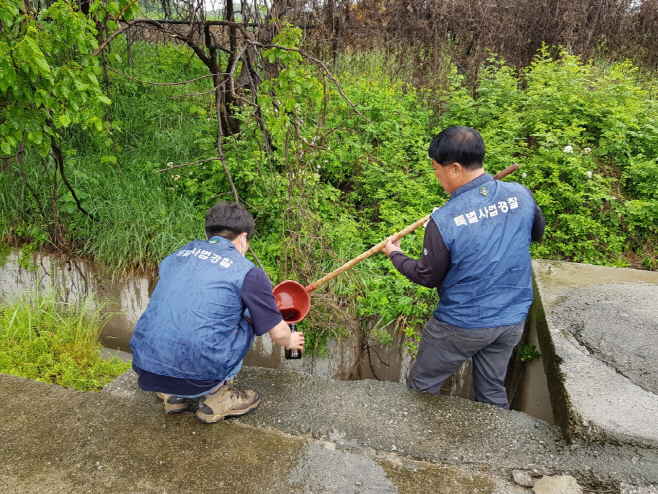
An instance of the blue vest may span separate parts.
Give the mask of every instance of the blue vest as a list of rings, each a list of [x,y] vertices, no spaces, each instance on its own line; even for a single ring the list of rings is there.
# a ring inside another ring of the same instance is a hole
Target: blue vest
[[[137,323],[130,345],[135,365],[147,371],[166,376],[197,380],[223,380],[242,360],[251,346],[254,338],[253,330],[244,316],[245,310],[240,295],[245,276],[255,265],[239,253],[229,240],[216,236],[207,241],[194,240],[164,259],[159,266],[159,280],[146,309]]]
[[[431,217],[438,227],[450,256],[450,264],[445,278],[438,290],[440,299],[434,313],[436,318],[449,324],[466,329],[479,329],[515,324],[524,320],[533,299],[531,260],[529,249],[535,212],[535,204],[530,192],[521,184],[495,181],[491,175],[485,174],[457,189],[446,204],[434,212]]]

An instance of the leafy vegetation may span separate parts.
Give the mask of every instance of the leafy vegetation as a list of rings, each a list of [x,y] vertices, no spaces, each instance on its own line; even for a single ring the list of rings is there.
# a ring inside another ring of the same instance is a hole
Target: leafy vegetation
[[[521,340],[518,345],[514,349],[514,355],[522,362],[527,363],[531,362],[536,359],[542,357],[537,350],[535,345],[528,345]]]
[[[249,105],[234,108],[233,116],[241,123],[239,132],[223,137],[226,165],[239,196],[257,218],[257,233],[252,245],[273,282],[290,279],[310,283],[448,200],[433,175],[427,154],[428,143],[439,130],[456,124],[472,126],[482,132],[487,146],[486,170],[494,173],[517,161],[522,167],[511,179],[521,182],[533,192],[547,219],[546,239],[532,247],[533,256],[599,264],[656,269],[658,136],[656,86],[629,63],[598,65],[565,53],[554,59],[545,47],[528,68],[518,71],[494,56],[481,66],[475,90],[447,61],[448,86],[440,91],[417,88],[393,78],[383,64],[374,63],[366,75],[351,73],[347,59],[335,85],[317,64],[311,64],[300,54],[301,31],[285,28],[263,56],[279,68],[259,88],[260,116]],[[207,74],[206,67],[183,45],[158,46],[145,41],[132,41],[131,56],[151,61],[133,66],[121,57],[123,38],[113,40],[112,68],[131,77],[109,72],[109,92],[112,96],[112,141],[73,120],[60,132],[65,165],[80,204],[55,172],[44,181],[38,148],[26,150],[23,162],[9,162],[0,178],[3,206],[0,220],[4,240],[32,247],[54,244],[48,208],[54,206],[71,252],[92,257],[115,271],[153,268],[162,258],[192,238],[202,236],[203,213],[218,199],[232,199],[232,188],[220,160],[206,160],[217,155],[216,106],[208,94],[214,88],[208,78],[179,86],[151,85],[137,81],[166,82],[196,79]],[[382,256],[374,256],[343,275],[313,296],[312,313],[300,327],[308,332],[308,346],[321,353],[327,337],[360,327],[385,343],[392,341],[391,331],[399,327],[415,342],[436,300],[436,292],[410,283]],[[413,256],[420,254],[423,229],[404,238],[402,248]]]
[[[488,147],[488,168],[495,170],[512,161],[521,162],[523,174],[514,178],[532,190],[547,220],[547,229],[543,243],[532,246],[535,257],[569,260],[594,264],[656,268],[656,256],[658,192],[655,171],[658,166],[658,104],[654,82],[640,83],[637,69],[628,62],[600,67],[565,53],[554,60],[544,48],[534,62],[518,76],[500,61],[492,59],[482,72],[476,98],[472,97],[456,76],[452,95],[441,120],[443,126],[459,123],[469,125],[480,130]]]
[[[33,148],[44,158],[51,150],[57,131],[76,123],[84,130],[91,128],[103,132],[102,107],[111,103],[100,87],[98,79],[102,70],[99,62],[91,53],[98,45],[96,38],[97,31],[92,20],[74,10],[72,5],[61,1],[53,4],[39,16],[23,9],[19,0],[1,0],[0,5],[0,17],[4,38],[0,45],[0,93],[4,103],[0,110],[0,152],[6,156],[12,156],[26,147]]]
[[[104,386],[131,366],[116,357],[105,359],[101,356],[98,336],[109,314],[102,312],[103,307],[92,308],[89,302],[79,305],[56,301],[54,294],[44,295],[36,295],[0,305],[0,372],[86,391],[100,391]]]

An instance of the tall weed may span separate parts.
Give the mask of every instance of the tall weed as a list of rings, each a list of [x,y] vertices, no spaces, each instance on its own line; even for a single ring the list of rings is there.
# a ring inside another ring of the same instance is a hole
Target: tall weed
[[[58,301],[53,294],[44,295],[34,294],[9,303],[0,303],[0,372],[86,391],[100,391],[102,387],[128,369],[130,365],[115,357],[105,360],[100,353],[99,335],[109,315],[102,313],[103,307],[93,308],[88,300],[80,305]]]

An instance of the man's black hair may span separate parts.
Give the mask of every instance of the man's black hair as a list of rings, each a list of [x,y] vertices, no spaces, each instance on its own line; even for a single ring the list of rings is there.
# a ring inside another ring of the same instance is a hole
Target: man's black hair
[[[205,218],[205,230],[208,238],[218,235],[226,238],[232,241],[241,233],[246,232],[248,242],[253,237],[255,226],[255,221],[251,215],[241,204],[234,202],[229,202],[219,201],[207,211]]]
[[[485,152],[485,145],[480,133],[470,127],[462,126],[452,126],[441,131],[433,140],[429,147],[428,153],[430,157],[442,166],[447,166],[456,162],[468,169],[475,169],[483,167]]]

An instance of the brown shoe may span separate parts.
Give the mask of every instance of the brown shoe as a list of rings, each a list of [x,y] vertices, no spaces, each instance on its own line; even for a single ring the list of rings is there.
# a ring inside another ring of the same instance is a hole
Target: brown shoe
[[[170,394],[162,393],[158,392],[156,395],[164,401],[165,411],[167,413],[180,413],[186,411],[188,408],[187,400]]]
[[[214,394],[209,394],[202,397],[199,401],[199,406],[196,415],[199,420],[206,423],[213,423],[225,417],[240,416],[244,415],[255,409],[260,404],[260,397],[258,392],[251,390],[240,390],[230,381]]]

